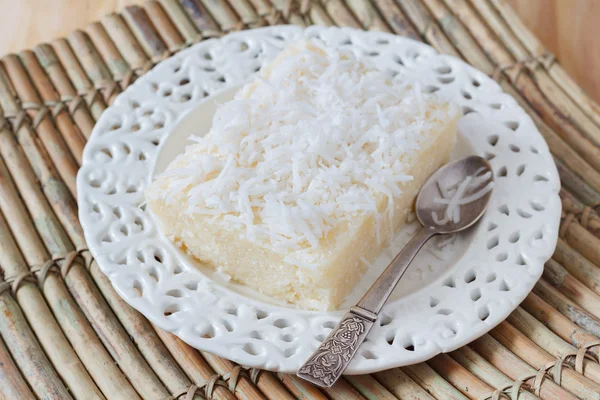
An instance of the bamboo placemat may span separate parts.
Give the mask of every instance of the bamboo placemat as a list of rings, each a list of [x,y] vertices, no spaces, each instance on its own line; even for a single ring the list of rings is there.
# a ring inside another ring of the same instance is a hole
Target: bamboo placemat
[[[600,164],[600,106],[590,100],[502,0],[331,0],[327,1],[261,0],[151,0],[141,7],[131,6],[64,38],[0,59],[0,369],[0,397],[7,399],[158,399],[422,399],[600,399]],[[88,252],[77,217],[75,179],[84,146],[98,117],[122,90],[158,62],[199,41],[231,31],[281,23],[335,25],[392,32],[429,43],[439,51],[459,57],[495,78],[529,113],[550,145],[561,175],[563,215],[558,246],[539,283],[521,305],[493,331],[465,347],[420,364],[367,375],[345,377],[331,389],[316,389],[293,376],[242,368],[229,361],[191,348],[177,338],[156,328],[121,300]]]

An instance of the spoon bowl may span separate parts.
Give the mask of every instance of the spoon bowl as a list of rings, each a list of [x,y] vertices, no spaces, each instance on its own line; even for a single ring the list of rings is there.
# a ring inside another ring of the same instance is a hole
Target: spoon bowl
[[[445,165],[432,174],[420,191],[416,200],[416,214],[419,221],[426,229],[439,234],[451,234],[465,229],[476,223],[486,210],[492,193],[492,187],[494,178],[491,166],[486,159],[478,156],[470,156],[456,160]],[[444,218],[453,194],[457,191],[463,182],[465,190],[458,200],[458,218]],[[463,205],[459,204],[470,197],[474,199]]]

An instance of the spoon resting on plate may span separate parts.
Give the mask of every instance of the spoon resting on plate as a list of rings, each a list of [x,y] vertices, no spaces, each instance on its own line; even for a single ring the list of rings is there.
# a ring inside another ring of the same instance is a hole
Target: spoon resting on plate
[[[469,156],[446,164],[434,173],[421,188],[416,201],[416,216],[422,227],[382,273],[361,299],[341,320],[319,347],[300,368],[297,376],[321,387],[331,387],[343,373],[377,319],[379,313],[387,300],[418,252],[427,241],[434,236],[460,232],[474,225],[485,212],[491,195],[493,184],[493,173],[490,165],[484,158],[477,156]]]

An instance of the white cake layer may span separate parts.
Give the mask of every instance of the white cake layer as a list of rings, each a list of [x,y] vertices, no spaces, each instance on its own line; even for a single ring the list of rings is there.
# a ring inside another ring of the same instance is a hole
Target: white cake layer
[[[273,63],[262,70],[261,77],[242,88],[234,100],[222,106],[215,117],[211,133],[186,149],[149,188],[146,194],[149,208],[159,221],[162,231],[190,254],[262,293],[297,304],[305,308],[323,310],[336,308],[363,275],[366,260],[373,260],[386,244],[391,233],[404,223],[419,190],[428,176],[447,161],[455,143],[458,110],[435,97],[421,94],[418,87],[396,80],[391,81],[386,75],[357,61],[351,54],[342,54],[314,43],[299,43],[281,53]]]

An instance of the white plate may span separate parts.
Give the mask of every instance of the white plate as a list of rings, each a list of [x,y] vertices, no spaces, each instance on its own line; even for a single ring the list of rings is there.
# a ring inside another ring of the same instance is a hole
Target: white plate
[[[280,26],[244,31],[200,43],[163,62],[128,88],[100,118],[84,151],[83,165],[77,177],[80,217],[90,249],[100,267],[123,298],[161,328],[174,333],[190,345],[245,365],[294,373],[341,317],[342,312],[310,312],[283,305],[242,287],[231,284],[186,257],[157,231],[155,222],[143,207],[144,191],[156,171],[161,171],[175,155],[183,150],[188,135],[207,132],[216,105],[231,98],[233,91],[279,52],[284,45],[302,37],[319,37],[330,45],[352,49],[360,58],[369,58],[378,68],[413,79],[461,105],[466,114],[459,123],[461,142],[457,152],[482,154],[490,160],[496,175],[496,185],[488,212],[471,233],[460,237],[450,253],[440,255],[433,246],[415,261],[347,371],[356,375],[419,362],[469,343],[497,325],[524,299],[542,273],[544,263],[551,255],[556,245],[561,208],[558,175],[547,145],[533,123],[512,97],[503,93],[495,81],[456,58],[437,54],[430,46],[390,34],[335,28]],[[372,270],[341,308],[356,300],[378,273]],[[390,258],[383,253],[374,269],[381,269]],[[401,234],[395,248],[400,248],[405,234]]]

